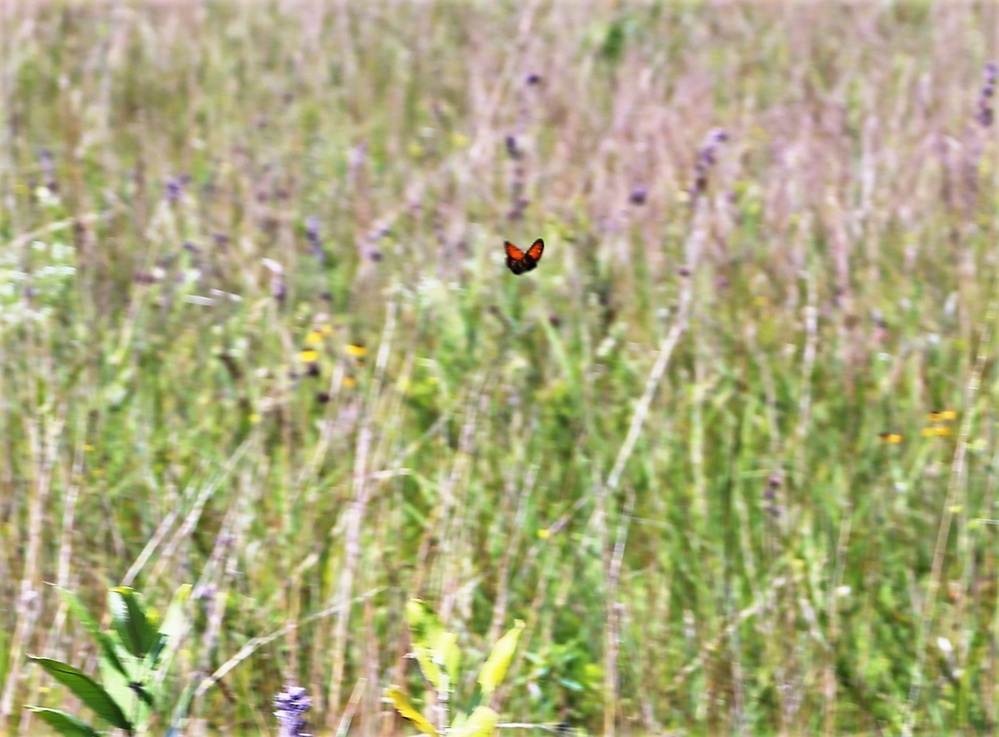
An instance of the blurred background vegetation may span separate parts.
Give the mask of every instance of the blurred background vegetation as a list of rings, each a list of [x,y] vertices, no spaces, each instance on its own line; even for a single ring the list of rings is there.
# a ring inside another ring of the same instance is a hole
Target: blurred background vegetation
[[[180,584],[193,583],[194,629],[174,664],[176,691],[225,671],[195,702],[191,733],[272,731],[271,698],[289,681],[308,687],[315,732],[334,729],[349,701],[357,708],[350,731],[368,737],[408,731],[381,699],[388,683],[416,685],[403,615],[408,596],[430,601],[473,662],[519,617],[528,623],[503,694],[504,716],[611,734],[985,733],[996,729],[999,698],[996,298],[999,149],[984,69],[997,55],[997,3],[369,3],[279,2],[8,2],[0,12],[0,719],[14,734],[35,728],[23,704],[74,705],[26,656],[33,653],[93,667],[95,652],[49,583],[68,587],[99,612],[108,586],[133,585],[162,609]],[[538,270],[516,278],[503,266],[503,239],[526,246],[541,236],[548,246]]]

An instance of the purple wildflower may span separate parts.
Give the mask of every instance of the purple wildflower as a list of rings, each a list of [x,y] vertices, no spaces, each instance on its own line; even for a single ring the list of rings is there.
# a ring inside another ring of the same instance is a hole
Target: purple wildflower
[[[53,155],[50,149],[44,147],[39,150],[38,154],[41,168],[43,172],[45,181],[45,187],[54,193],[58,190],[58,185],[55,179],[55,168]]]
[[[717,153],[719,146],[729,138],[727,132],[717,127],[711,131],[699,152],[695,168],[695,179],[691,194],[695,198],[705,193],[708,185],[708,176],[717,159]]]
[[[192,593],[192,599],[196,601],[201,600],[208,602],[212,601],[215,597],[217,593],[217,586],[214,584],[198,584]]]
[[[166,197],[168,202],[172,204],[176,203],[183,194],[184,182],[182,178],[174,177],[169,177],[166,181]]]
[[[317,260],[321,264],[325,262],[326,254],[321,240],[319,234],[319,229],[320,223],[318,217],[314,216],[310,216],[306,218],[304,225],[306,236],[309,246],[309,251]]]
[[[311,241],[319,241],[319,219],[315,216],[308,216],[305,221],[306,236]]]
[[[986,64],[984,74],[984,82],[979,95],[975,119],[984,127],[990,127],[994,120],[994,111],[992,105],[992,99],[995,95],[997,80],[999,80],[999,66],[995,61],[991,61]]]
[[[763,510],[775,518],[780,516],[783,508],[777,504],[777,494],[782,484],[783,478],[781,472],[777,471],[768,478],[767,483],[762,495],[764,501]]]
[[[279,723],[279,737],[311,737],[311,733],[305,731],[308,725],[303,715],[311,709],[311,700],[305,688],[289,684],[281,693],[274,697],[275,714]]]
[[[520,160],[522,153],[518,146],[518,144],[515,136],[511,135],[507,135],[505,139],[505,144],[507,152],[510,158],[514,160]]]

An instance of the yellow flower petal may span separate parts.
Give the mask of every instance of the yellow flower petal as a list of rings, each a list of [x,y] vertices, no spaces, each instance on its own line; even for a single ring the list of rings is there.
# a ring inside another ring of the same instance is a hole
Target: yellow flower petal
[[[957,412],[951,409],[947,409],[936,412],[929,412],[928,417],[931,422],[941,422],[952,421],[957,418]]]
[[[312,349],[307,349],[301,351],[299,355],[300,360],[305,363],[312,363],[318,360],[319,355],[317,351]]]
[[[367,348],[361,345],[352,344],[348,344],[345,348],[346,352],[353,357],[358,358],[365,356],[367,353]]]
[[[323,340],[323,334],[316,330],[311,330],[307,335],[304,341],[307,346],[317,346],[321,344]]]

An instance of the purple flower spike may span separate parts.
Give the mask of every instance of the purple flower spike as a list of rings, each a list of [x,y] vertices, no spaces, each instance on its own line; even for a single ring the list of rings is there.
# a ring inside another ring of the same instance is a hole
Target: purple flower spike
[[[281,693],[274,697],[275,714],[279,723],[279,737],[311,737],[311,733],[306,731],[308,725],[303,715],[311,709],[311,700],[305,688],[289,684]]]
[[[318,217],[314,216],[310,216],[305,219],[304,225],[306,236],[309,246],[309,251],[317,260],[321,264],[325,262],[326,254],[319,234],[320,222]]]
[[[308,216],[305,221],[305,226],[306,234],[309,240],[319,240],[319,219],[315,216]]]
[[[975,118],[978,123],[984,127],[990,127],[994,120],[994,110],[992,104],[992,99],[995,95],[996,87],[999,80],[999,66],[995,61],[991,61],[986,64],[984,72],[984,82],[979,94]]]
[[[694,199],[706,192],[708,184],[710,171],[716,163],[718,149],[722,143],[728,140],[728,134],[724,129],[716,128],[711,131],[699,152],[695,166],[695,176],[691,194]]]
[[[184,182],[183,178],[170,177],[166,181],[166,196],[168,201],[172,204],[177,202],[183,194]]]

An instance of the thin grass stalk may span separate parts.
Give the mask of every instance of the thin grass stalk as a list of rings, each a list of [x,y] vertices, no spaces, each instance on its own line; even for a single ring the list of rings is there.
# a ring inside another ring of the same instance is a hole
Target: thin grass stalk
[[[836,731],[837,695],[836,657],[840,635],[839,626],[839,589],[847,563],[848,548],[855,510],[852,502],[848,499],[843,507],[837,542],[834,572],[828,588],[827,597],[826,619],[828,623],[827,639],[829,646],[825,653],[825,659],[822,694],[823,700],[823,728],[825,736],[832,737]]]
[[[805,343],[802,355],[800,380],[801,386],[798,401],[798,421],[796,426],[795,481],[798,485],[807,486],[808,458],[808,433],[810,428],[813,397],[813,378],[819,345],[818,322],[819,318],[818,291],[814,264],[809,263],[804,276],[806,283],[806,302],[803,310],[804,314]]]
[[[345,522],[344,560],[336,596],[342,607],[337,616],[333,632],[332,653],[333,663],[327,689],[326,710],[326,728],[334,729],[339,703],[346,658],[347,628],[350,616],[349,598],[352,592],[357,565],[361,558],[361,531],[370,496],[370,490],[368,466],[374,431],[373,427],[385,369],[395,332],[397,305],[393,299],[387,305],[385,322],[375,368],[375,373],[357,439],[353,477],[354,497],[350,505]]]
[[[187,491],[187,498],[193,500],[191,508],[167,543],[161,546],[176,519],[175,515],[168,515],[139,555],[123,576],[121,582],[122,586],[130,586],[153,557],[158,552],[148,577],[151,580],[158,580],[167,575],[167,571],[171,570],[174,558],[190,538],[200,519],[208,502],[230,477],[245,453],[253,444],[253,437],[244,441],[220,471],[198,491],[193,484]]]
[[[511,559],[522,546],[528,502],[536,483],[538,468],[536,464],[531,464],[525,471],[517,493],[516,512],[512,516],[506,536],[510,542],[504,548],[497,575],[497,589],[490,626],[487,632],[487,642],[496,642],[500,636],[503,626],[508,620],[508,605],[511,579],[510,572]],[[506,495],[508,498],[513,495],[513,489],[509,488]],[[530,434],[525,443],[529,445]]]
[[[974,407],[988,359],[993,355],[994,324],[999,316],[999,300],[994,289],[981,326],[974,365],[969,376],[964,394],[960,426],[950,472],[945,500],[941,510],[930,573],[917,631],[916,656],[912,671],[912,681],[907,702],[903,711],[903,737],[911,737],[917,723],[917,710],[924,680],[929,635],[934,623],[936,604],[942,580],[944,562],[950,531],[955,515],[959,515],[959,523],[967,521],[967,503],[957,507],[958,498],[966,498],[967,453],[975,413]]]
[[[635,493],[629,487],[626,491],[626,501],[617,526],[615,542],[605,571],[606,581],[606,609],[605,616],[607,623],[604,646],[604,734],[608,737],[613,737],[616,733],[616,707],[619,696],[618,685],[620,678],[618,670],[618,656],[620,645],[620,631],[622,611],[624,604],[618,600],[621,573],[629,528],[635,503]]]
[[[55,458],[65,422],[64,407],[59,407],[53,415],[40,411],[25,420],[34,460],[32,491],[29,500],[28,524],[24,565],[16,607],[16,625],[10,642],[7,680],[0,701],[0,722],[10,717],[24,662],[23,657],[30,645],[31,639],[36,627],[42,624],[38,616],[41,611],[44,592],[41,588],[42,564],[41,554],[47,507],[50,495]],[[38,388],[32,385],[32,396],[38,397]]]
[[[209,675],[199,677],[197,687],[194,693],[195,700],[201,697],[241,663],[245,661],[261,648],[285,636],[295,629],[325,619],[369,598],[376,596],[384,591],[385,587],[380,587],[364,592],[343,605],[336,604],[314,613],[305,618],[300,622],[289,622],[265,635],[252,638],[233,655]]]

